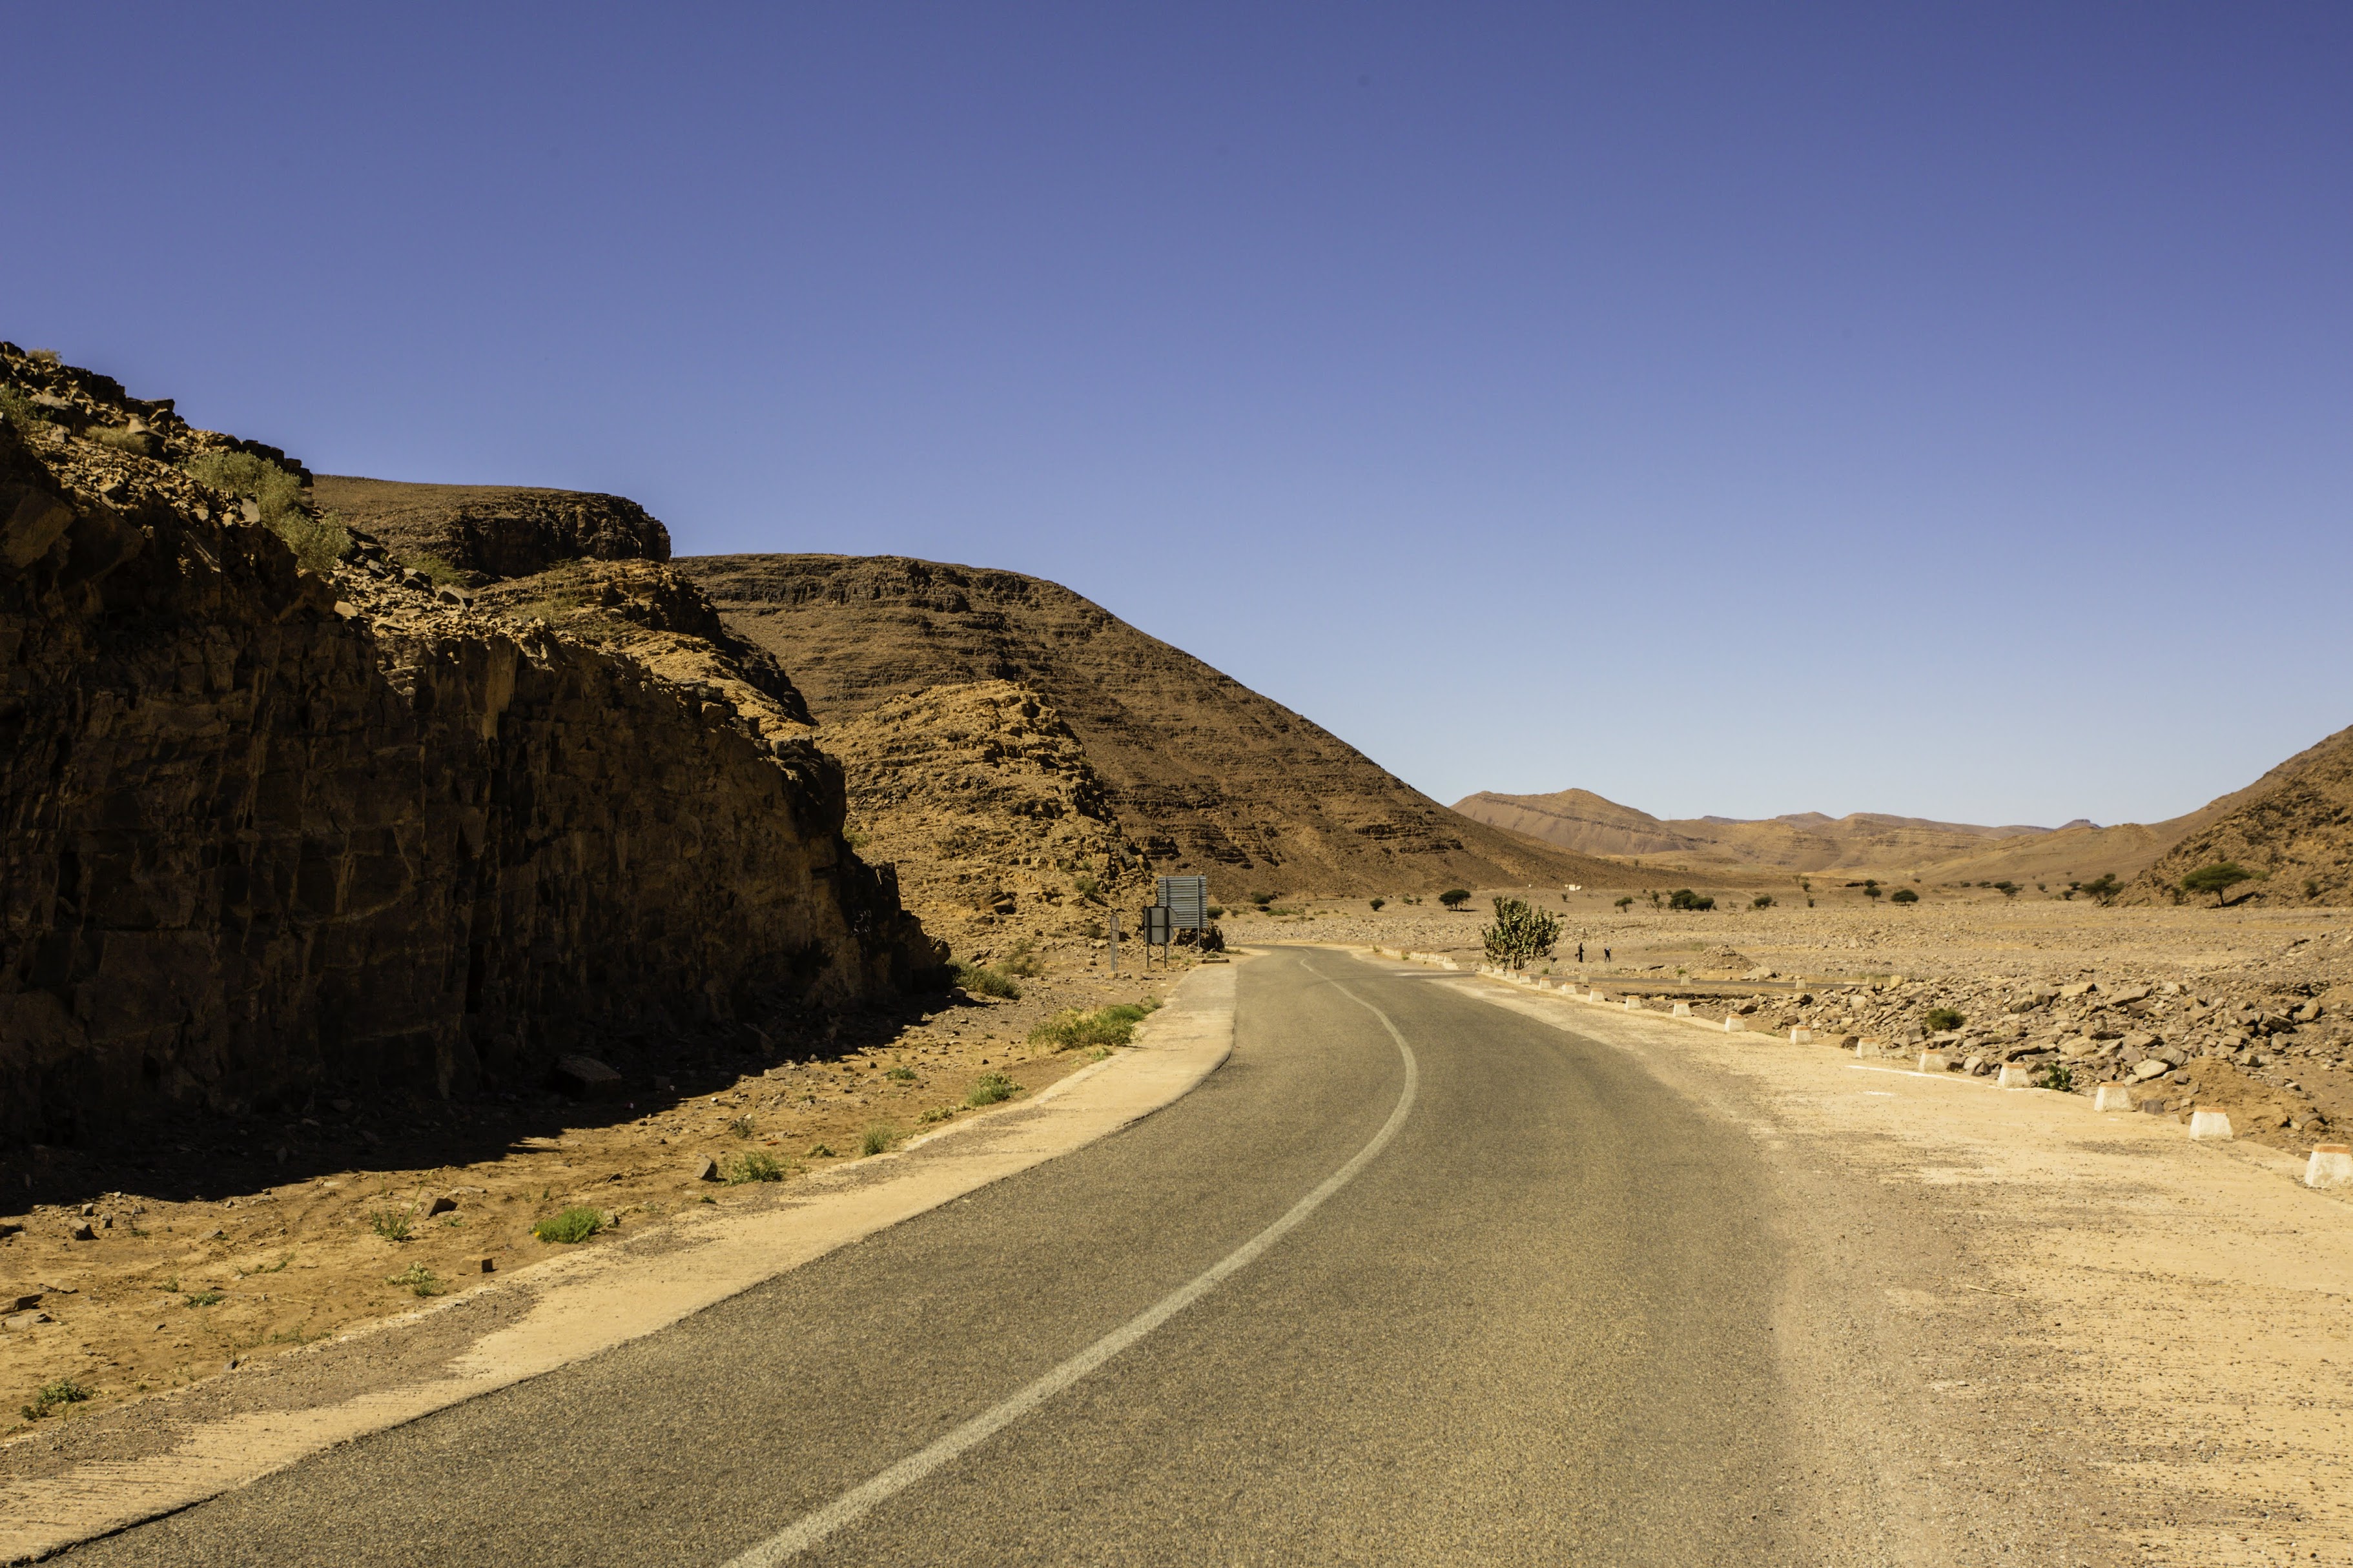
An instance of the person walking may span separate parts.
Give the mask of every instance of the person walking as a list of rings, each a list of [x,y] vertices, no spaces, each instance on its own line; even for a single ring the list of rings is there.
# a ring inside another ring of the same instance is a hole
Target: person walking
[[[1585,951],[1584,944],[1580,942],[1577,947],[1576,962],[1581,965],[1585,963]]]
[[[1611,955],[1609,948],[1604,947],[1604,958],[1605,963],[1611,962]]]

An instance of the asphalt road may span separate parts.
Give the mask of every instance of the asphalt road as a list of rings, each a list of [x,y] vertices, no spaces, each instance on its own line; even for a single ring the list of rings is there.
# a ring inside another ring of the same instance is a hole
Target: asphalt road
[[[746,1553],[800,1563],[1717,1563],[1823,1561],[1784,1510],[1817,1467],[1773,1328],[1788,1274],[1751,1142],[1662,1086],[1625,1055],[1458,994],[1437,975],[1292,949],[1242,965],[1234,1057],[1189,1098],[1121,1133],[845,1248],[644,1341],[308,1461],[234,1494],[64,1555],[70,1564],[730,1563]],[[800,1552],[781,1558],[795,1525],[849,1514]],[[879,1476],[889,1478],[870,1509],[823,1511]]]

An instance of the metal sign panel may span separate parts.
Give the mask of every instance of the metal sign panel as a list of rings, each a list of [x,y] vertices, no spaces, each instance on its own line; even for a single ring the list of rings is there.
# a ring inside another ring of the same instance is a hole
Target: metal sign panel
[[[1156,879],[1158,903],[1171,911],[1172,924],[1177,930],[1202,930],[1207,924],[1208,890],[1206,876],[1165,876]]]
[[[1166,946],[1170,943],[1173,932],[1172,912],[1166,906],[1155,905],[1145,910],[1143,939],[1146,945]]]

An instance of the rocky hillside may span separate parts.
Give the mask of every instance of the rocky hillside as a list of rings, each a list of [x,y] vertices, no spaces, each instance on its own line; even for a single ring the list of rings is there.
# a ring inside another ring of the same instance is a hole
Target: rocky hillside
[[[667,529],[635,502],[617,496],[540,489],[415,483],[322,474],[311,482],[315,502],[369,531],[404,560],[437,565],[478,579],[529,577],[562,561],[669,560],[671,547]]]
[[[2353,727],[2337,732],[2271,771],[2253,786],[2224,800],[2235,803],[2180,838],[2126,890],[2126,902],[2170,901],[2183,877],[2203,866],[2228,861],[2257,873],[2256,879],[2228,891],[2229,901],[2259,905],[2344,904],[2353,901]]]
[[[1071,730],[1107,791],[1112,810],[1158,872],[1206,871],[1215,896],[1230,903],[1253,890],[1392,893],[1463,886],[1595,884],[1627,873],[1588,857],[1555,850],[1448,811],[1317,726],[1056,584],[1016,574],[886,557],[755,555],[679,559],[676,568],[708,591],[730,629],[779,658],[828,731],[891,700],[940,686],[1008,679],[1029,685]]]
[[[501,607],[431,578],[380,542],[319,514],[299,467],[271,449],[187,427],[166,401],[137,401],[112,381],[0,344],[0,1138],[65,1142],[179,1105],[227,1110],[294,1102],[328,1088],[440,1091],[533,1084],[573,1043],[638,1028],[653,1054],[691,1026],[868,996],[910,983],[945,957],[841,837],[846,800],[839,767],[810,744],[797,692],[697,633],[693,602],[607,576]],[[630,650],[629,639],[710,671],[671,681]]]
[[[1092,933],[1109,902],[1149,901],[1149,885],[1103,783],[1073,732],[1035,690],[1009,681],[931,687],[911,696],[892,698],[818,731],[818,744],[842,763],[849,792],[850,826],[865,855],[898,867],[903,898],[927,926],[963,951],[1031,936],[1050,942]]]

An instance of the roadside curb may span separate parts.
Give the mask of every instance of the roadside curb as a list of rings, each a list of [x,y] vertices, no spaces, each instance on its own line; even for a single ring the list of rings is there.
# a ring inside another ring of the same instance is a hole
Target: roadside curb
[[[1226,1061],[1233,1047],[1235,967],[1215,965],[1185,975],[1168,1003],[1138,1026],[1136,1044],[1029,1097],[815,1179],[770,1209],[680,1214],[593,1251],[567,1256],[404,1315],[171,1393],[125,1403],[56,1435],[78,1452],[43,1474],[0,1479],[0,1562],[21,1563],[195,1505],[336,1446],[382,1432],[640,1339],[848,1245],[1002,1179],[1088,1145],[1182,1099]],[[353,1357],[375,1366],[407,1359],[371,1376],[364,1393],[347,1393]],[[326,1385],[306,1399],[306,1380]]]

